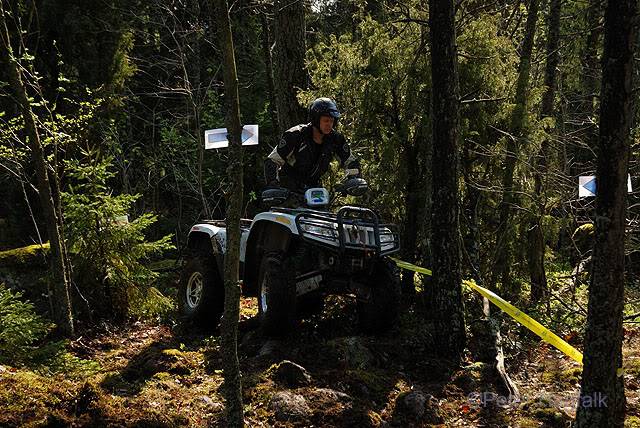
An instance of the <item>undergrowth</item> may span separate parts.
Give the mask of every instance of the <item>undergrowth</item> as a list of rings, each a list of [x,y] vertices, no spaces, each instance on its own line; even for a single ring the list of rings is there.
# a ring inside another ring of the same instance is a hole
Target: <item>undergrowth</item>
[[[95,362],[78,358],[66,350],[67,341],[53,341],[47,340],[50,333],[55,325],[36,313],[34,306],[31,302],[22,300],[22,294],[18,292],[13,292],[0,283],[0,363],[16,367],[27,367],[41,374],[46,375],[57,373],[63,373],[72,378],[85,376],[94,373],[99,369],[99,365]]]

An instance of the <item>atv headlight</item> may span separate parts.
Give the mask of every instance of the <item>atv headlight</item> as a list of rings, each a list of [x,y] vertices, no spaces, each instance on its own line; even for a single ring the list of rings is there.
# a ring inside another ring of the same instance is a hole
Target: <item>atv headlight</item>
[[[380,230],[380,242],[381,244],[385,243],[389,243],[394,241],[394,235],[392,231],[388,228],[384,228]]]
[[[300,225],[301,230],[305,233],[316,236],[333,240],[337,239],[337,233],[333,223],[325,222],[301,222]]]

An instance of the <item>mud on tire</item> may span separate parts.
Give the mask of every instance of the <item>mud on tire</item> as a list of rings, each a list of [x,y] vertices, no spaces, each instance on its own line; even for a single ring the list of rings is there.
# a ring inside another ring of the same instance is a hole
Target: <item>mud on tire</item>
[[[358,302],[357,308],[359,320],[360,329],[365,332],[371,334],[380,334],[390,329],[396,322],[398,317],[401,294],[399,271],[395,263],[388,259],[384,258],[377,261],[372,274],[365,280],[370,289],[369,298]]]

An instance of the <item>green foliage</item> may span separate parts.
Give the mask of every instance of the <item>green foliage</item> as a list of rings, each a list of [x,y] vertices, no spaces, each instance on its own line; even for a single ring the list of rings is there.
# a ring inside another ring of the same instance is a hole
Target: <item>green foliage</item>
[[[128,222],[128,213],[138,196],[125,194],[114,195],[106,182],[115,175],[110,169],[110,159],[100,160],[94,153],[85,153],[87,157],[86,164],[76,160],[67,162],[68,172],[72,182],[63,196],[64,208],[67,227],[67,238],[70,250],[74,257],[74,265],[79,274],[81,287],[88,291],[97,286],[110,300],[111,308],[117,316],[148,316],[165,312],[169,303],[148,289],[158,276],[142,263],[149,258],[173,247],[170,236],[166,236],[156,241],[148,242],[145,237],[144,231],[156,221],[156,215],[144,214],[132,221]],[[154,297],[154,303],[144,303],[142,296]]]
[[[71,378],[82,377],[94,373],[100,368],[96,362],[81,359],[67,351],[65,341],[46,341],[48,335],[54,327],[52,323],[40,315],[36,313],[34,305],[28,301],[23,301],[21,292],[12,292],[0,283],[0,364],[6,364],[19,367],[29,367],[43,374],[50,374],[63,372]]]
[[[6,121],[1,119],[0,124],[0,163],[3,167],[0,176],[1,177],[8,171],[17,171],[19,166],[23,164],[27,158],[27,153],[26,148],[22,145],[19,137],[23,124],[21,118],[15,117]]]
[[[533,317],[548,328],[561,336],[576,336],[581,339],[586,323],[586,314],[588,290],[584,284],[574,284],[571,275],[571,268],[567,266],[559,266],[549,262],[547,272],[547,280],[549,289],[553,294],[549,299],[549,304],[541,301],[525,309]],[[577,343],[582,343],[580,339],[575,339]]]
[[[205,144],[182,124],[177,124],[171,120],[163,120],[160,129],[160,143],[158,148],[151,153],[144,155],[145,168],[161,185],[165,189],[185,200],[200,201],[197,170],[194,166],[198,164],[198,144]],[[203,160],[203,187],[210,192],[216,190],[226,177],[226,173],[224,160],[214,154],[220,154],[208,152]],[[224,127],[224,115],[221,98],[214,91],[209,91],[206,95],[206,102],[202,109],[201,129],[204,134],[204,129]]]
[[[149,287],[132,287],[128,288],[130,308],[130,314],[136,318],[152,320],[156,319],[160,321],[165,321],[169,320],[171,316],[175,315],[175,303],[171,297],[166,296],[154,286]]]
[[[401,167],[402,159],[399,155],[416,137],[428,111],[427,98],[423,95],[429,84],[429,72],[425,45],[419,43],[422,30],[418,24],[386,24],[366,17],[358,26],[356,35],[330,36],[326,42],[320,42],[309,52],[307,65],[315,86],[314,90],[301,95],[303,105],[317,96],[330,96],[336,98],[340,107],[346,114],[340,125],[342,131],[352,143],[352,149],[362,158],[363,174],[368,180],[374,200],[369,202],[380,208],[386,218],[400,218],[402,214],[402,194],[397,188],[403,188],[406,181],[406,168]]]
[[[13,292],[6,288],[4,284],[0,284],[0,362],[5,364],[22,365],[31,362],[34,357],[34,352],[38,350],[38,344],[52,329],[53,325],[37,314],[32,303],[21,300],[22,294]]]
[[[428,28],[424,23],[429,19],[423,4],[410,2],[401,8],[391,9],[388,16],[354,15],[354,31],[322,37],[307,53],[307,66],[313,82],[312,89],[300,95],[303,104],[317,96],[335,97],[344,114],[340,123],[340,129],[351,143],[352,149],[361,157],[363,173],[371,189],[369,199],[363,202],[379,210],[382,217],[402,225],[407,219],[407,186],[412,185],[418,200],[416,207],[428,206],[430,175],[438,170],[430,165],[431,127],[431,71]],[[460,111],[459,140],[462,147],[466,184],[477,186],[487,179],[494,180],[489,186],[499,183],[503,156],[504,130],[508,132],[511,113],[514,105],[510,103],[516,78],[518,55],[513,42],[503,27],[504,21],[499,14],[466,14],[462,10],[457,35],[460,95],[464,101]],[[492,230],[481,226],[483,221],[494,222],[498,193],[487,192],[482,194],[489,204],[485,211],[485,199],[475,207],[480,216],[475,225],[487,236],[479,236],[480,255],[492,255],[495,236]],[[523,158],[537,151],[541,137],[536,137],[537,143],[522,151]],[[420,213],[420,226],[428,225],[429,212]],[[328,181],[333,183],[341,178],[336,167]],[[428,236],[418,236],[418,241],[424,249],[428,244]],[[530,123],[537,126],[535,109],[530,110]],[[417,157],[415,171],[409,171],[408,164]],[[481,266],[488,266],[486,260],[481,260]],[[463,196],[470,189],[464,187]],[[412,20],[401,19],[411,15]]]
[[[35,362],[32,366],[35,371],[43,375],[50,375],[63,372],[68,379],[81,379],[96,373],[101,369],[100,364],[96,361],[80,358],[65,349],[69,343],[65,341],[56,341],[47,343],[38,350],[35,355]]]

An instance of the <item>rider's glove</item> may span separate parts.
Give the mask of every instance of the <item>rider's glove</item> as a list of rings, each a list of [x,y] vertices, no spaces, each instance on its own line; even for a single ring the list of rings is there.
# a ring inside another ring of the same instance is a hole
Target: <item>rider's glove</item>
[[[360,168],[351,168],[345,170],[346,176],[346,180],[353,178],[361,178]]]

